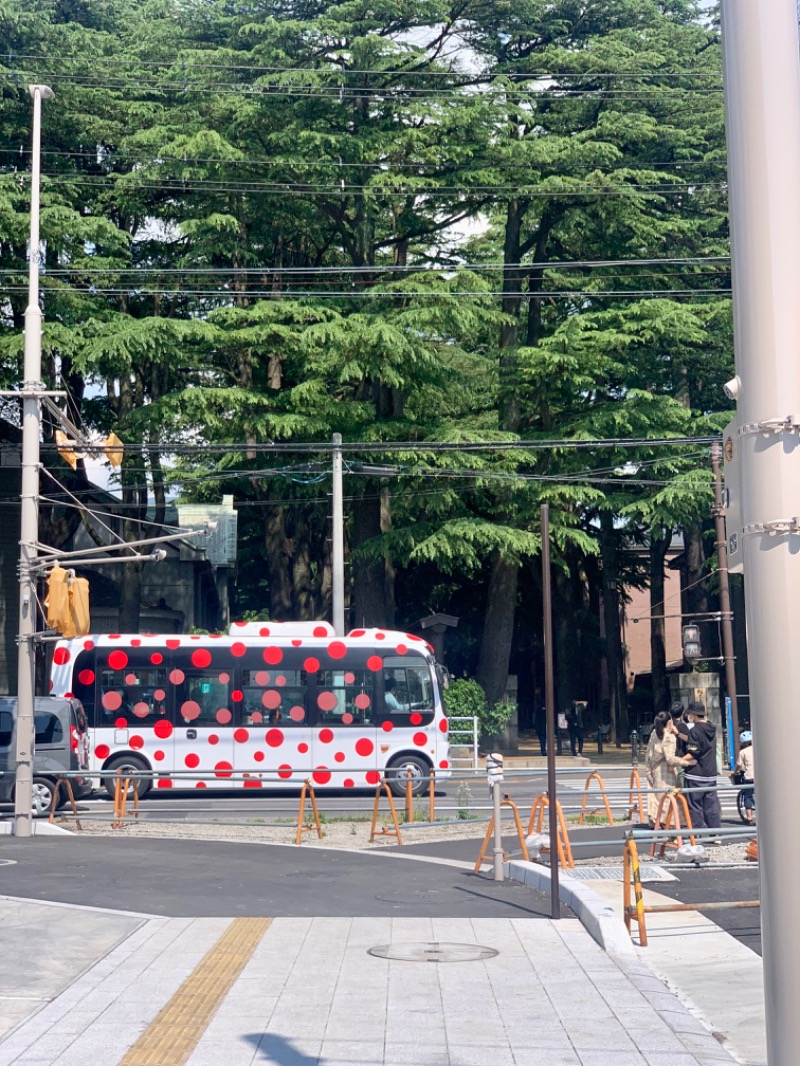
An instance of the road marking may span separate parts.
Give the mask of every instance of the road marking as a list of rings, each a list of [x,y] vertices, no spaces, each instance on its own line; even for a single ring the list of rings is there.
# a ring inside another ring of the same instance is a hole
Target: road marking
[[[272,922],[272,918],[236,918],[230,925],[123,1058],[119,1066],[182,1066],[189,1058],[223,1000],[246,965]]]

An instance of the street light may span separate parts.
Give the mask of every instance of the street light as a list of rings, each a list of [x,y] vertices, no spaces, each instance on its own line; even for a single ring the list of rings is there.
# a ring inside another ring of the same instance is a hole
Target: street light
[[[46,85],[30,85],[29,90],[33,100],[29,266],[29,298],[25,314],[23,379],[20,394],[22,398],[21,512],[20,525],[20,595],[18,671],[18,697],[15,805],[15,835],[29,838],[32,834],[32,798],[34,723],[36,603],[36,579],[34,567],[37,557],[40,436],[41,350],[42,316],[39,304],[39,242],[41,126],[41,101],[53,98],[53,91]]]

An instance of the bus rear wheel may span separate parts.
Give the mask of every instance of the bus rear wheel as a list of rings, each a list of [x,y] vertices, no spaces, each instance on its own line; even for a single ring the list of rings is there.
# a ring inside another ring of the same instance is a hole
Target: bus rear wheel
[[[386,779],[392,792],[396,796],[401,797],[406,795],[407,780],[410,774],[412,795],[416,796],[423,793],[428,784],[430,776],[430,766],[425,759],[415,755],[410,754],[399,756],[388,765],[386,773]]]
[[[110,776],[103,776],[103,786],[110,798],[114,799],[118,770],[123,778],[129,775],[134,776],[148,772],[150,768],[141,759],[131,755],[123,755],[111,760],[105,769],[105,773]],[[138,794],[141,799],[149,792],[152,786],[152,778],[139,778],[138,785]],[[133,795],[133,788],[129,787],[129,797]]]

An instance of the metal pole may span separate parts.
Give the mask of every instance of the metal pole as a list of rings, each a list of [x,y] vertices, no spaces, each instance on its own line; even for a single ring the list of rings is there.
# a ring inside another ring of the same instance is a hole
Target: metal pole
[[[333,448],[332,455],[332,495],[333,499],[332,522],[332,554],[333,614],[333,627],[337,635],[345,635],[344,584],[344,534],[342,454],[341,450],[342,438],[341,434],[335,432],[332,437]]]
[[[500,782],[494,782],[492,786],[493,815],[494,829],[493,872],[493,879],[500,882],[504,881],[504,853],[502,839],[501,806]]]
[[[557,798],[555,752],[556,745],[555,724],[551,578],[550,554],[549,505],[543,504],[540,509],[541,521],[544,655],[545,697],[547,741],[547,790],[549,805],[548,813],[551,884],[551,917],[557,920],[560,916]]]
[[[791,745],[786,743],[794,728],[794,702],[800,689],[800,672],[798,604],[800,600],[800,543],[796,529],[800,443],[795,427],[800,417],[800,316],[798,312],[800,221],[800,56],[796,0],[722,0],[722,17],[737,379],[728,387],[738,402],[738,432],[733,446],[739,450],[742,474],[742,508],[748,654],[758,806],[762,937],[766,1011],[767,1058],[771,1066],[794,1066],[800,1042],[800,921],[790,885],[800,882],[800,836],[785,829],[797,799]]]
[[[20,596],[18,649],[18,698],[15,800],[15,834],[19,837],[30,837],[33,831],[32,808],[35,678],[35,635],[37,623],[35,562],[37,555],[40,440],[40,400],[36,393],[44,388],[41,381],[41,340],[42,318],[39,302],[39,255],[41,100],[52,98],[52,89],[43,85],[30,85],[29,90],[33,99],[29,271],[29,298],[25,314],[22,426],[20,548],[19,574]]]
[[[725,683],[731,710],[731,730],[733,743],[734,759],[738,759],[739,751],[739,724],[732,622],[727,551],[727,542],[721,466],[722,454],[720,444],[714,443],[711,449],[712,470],[714,475],[714,504],[712,510],[715,528],[720,597],[722,646],[725,669]]]

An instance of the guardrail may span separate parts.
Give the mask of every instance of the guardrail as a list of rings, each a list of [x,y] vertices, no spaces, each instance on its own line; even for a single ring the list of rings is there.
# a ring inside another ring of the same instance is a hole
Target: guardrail
[[[452,751],[450,759],[452,765],[466,763],[475,771],[479,771],[479,723],[477,717],[471,716],[450,716],[448,720],[448,736],[451,746],[471,748],[471,754],[467,757],[452,756]],[[456,737],[467,738],[464,740],[455,740]]]

